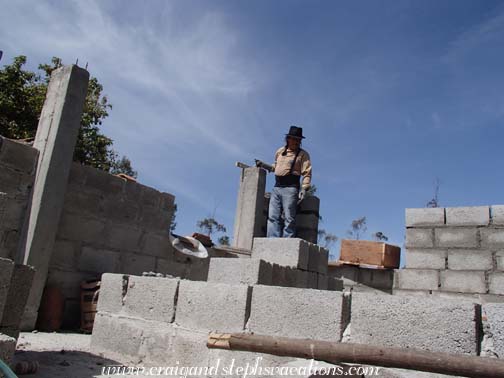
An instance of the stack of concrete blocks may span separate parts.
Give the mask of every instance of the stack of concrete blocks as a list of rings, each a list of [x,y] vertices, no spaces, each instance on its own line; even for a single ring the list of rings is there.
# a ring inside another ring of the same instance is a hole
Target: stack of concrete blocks
[[[0,359],[8,363],[10,363],[14,354],[17,339],[19,335],[19,329],[22,315],[26,305],[34,274],[34,269],[25,265],[15,264],[11,259],[0,258]]]
[[[375,292],[392,293],[394,278],[394,269],[377,269],[351,265],[347,264],[329,263],[328,272],[328,276],[341,280],[345,291],[364,292]]]
[[[231,333],[244,332],[268,335],[318,339],[332,341],[341,341],[343,331],[347,325],[349,313],[349,300],[340,292],[256,285],[252,287],[245,284],[232,284],[160,278],[128,276],[115,274],[104,274],[98,304],[98,311],[92,336],[91,347],[93,351],[118,360],[142,361],[145,365],[170,366],[219,367],[219,371],[196,372],[190,376],[206,377],[223,375],[223,369],[230,366],[233,360],[235,366],[255,365],[256,358],[260,358],[260,366],[281,366],[302,361],[291,357],[278,357],[254,353],[207,349],[206,344],[209,332]],[[232,376],[244,376],[235,372]],[[255,374],[260,377],[265,374]]]
[[[38,151],[31,147],[5,138],[0,135],[0,257],[10,258],[16,261],[19,241],[34,179],[37,163]]]
[[[174,206],[174,196],[134,182],[128,181],[94,168],[74,163],[71,168],[64,206],[51,261],[47,283],[61,288],[65,297],[64,328],[74,328],[79,320],[80,283],[84,280],[99,277],[105,272],[132,274],[141,274],[145,271],[153,271],[171,275],[196,279],[206,279],[208,268],[208,261],[190,261],[174,251],[169,239],[169,232]]]
[[[298,238],[255,238],[250,259],[244,259],[211,258],[208,281],[217,282],[267,285],[289,287],[307,288],[323,290],[342,290],[342,281],[328,276],[327,277],[328,256],[328,250]]]
[[[406,260],[405,269],[396,270],[394,288],[394,293],[429,294],[446,296],[455,295],[469,297],[479,301],[503,301],[504,294],[504,205],[470,207],[406,209]]]
[[[308,196],[299,204],[296,219],[296,237],[300,238],[312,243],[316,244],[318,240],[318,227],[320,215],[319,213],[320,203],[320,199],[315,196]]]

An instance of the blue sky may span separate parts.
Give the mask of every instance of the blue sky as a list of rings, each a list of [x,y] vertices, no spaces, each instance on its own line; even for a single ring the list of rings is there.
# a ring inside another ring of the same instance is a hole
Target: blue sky
[[[177,231],[183,234],[193,232],[197,219],[214,214],[232,232],[239,176],[235,161],[252,162],[255,157],[270,161],[291,124],[302,126],[307,137],[303,146],[311,153],[314,169],[313,180],[321,200],[322,227],[342,238],[355,218],[367,215],[369,233],[382,230],[394,244],[404,244],[404,207],[423,207],[433,197],[435,177],[441,180],[439,199],[442,206],[503,204],[502,150],[504,111],[504,1],[405,1],[212,0],[145,1],[0,1],[0,44],[5,53],[1,63],[8,64],[15,55],[27,55],[29,69],[58,55],[67,63],[89,63],[89,71],[101,81],[114,108],[101,130],[113,139],[116,150],[130,157],[142,183],[174,194],[179,207]]]

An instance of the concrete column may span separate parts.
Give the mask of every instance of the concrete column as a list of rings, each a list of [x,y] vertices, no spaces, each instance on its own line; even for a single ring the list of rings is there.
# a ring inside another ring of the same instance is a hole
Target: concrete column
[[[37,319],[39,306],[47,275],[52,252],[63,206],[68,179],[88,85],[89,73],[84,69],[72,65],[59,68],[52,73],[40,119],[34,144],[34,148],[39,149],[39,156],[37,170],[30,206],[25,221],[20,247],[17,258],[18,262],[34,266],[36,271],[21,327],[25,329],[33,329]]]
[[[261,230],[263,214],[265,189],[266,183],[266,171],[260,168],[254,167],[250,167],[242,170],[238,198],[234,229],[234,234],[233,247],[252,250],[253,238],[261,235]]]

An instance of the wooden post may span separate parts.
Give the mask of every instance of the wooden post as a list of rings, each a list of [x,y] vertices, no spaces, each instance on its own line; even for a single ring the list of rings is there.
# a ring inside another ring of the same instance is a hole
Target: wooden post
[[[441,374],[479,378],[504,378],[504,361],[499,359],[425,351],[421,350],[392,348],[358,344],[331,342],[306,339],[298,339],[250,334],[210,334],[207,343],[207,348],[212,348],[255,352],[264,353],[280,356],[286,356],[323,361],[333,364],[346,363],[351,363],[414,370]]]

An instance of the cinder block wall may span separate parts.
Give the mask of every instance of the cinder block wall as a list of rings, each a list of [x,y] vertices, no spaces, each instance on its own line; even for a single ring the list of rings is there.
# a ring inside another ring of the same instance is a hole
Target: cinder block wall
[[[38,151],[31,147],[5,138],[0,135],[0,257],[15,259],[21,230],[34,180],[38,156]]]
[[[467,294],[487,300],[499,299],[504,293],[504,205],[494,205],[494,206],[406,209],[406,257],[405,269],[396,270],[394,286],[396,290],[412,290],[433,293],[454,293]]]
[[[105,272],[132,274],[140,274],[145,271],[153,271],[183,276],[185,264],[174,261],[174,253],[167,235],[173,214],[174,196],[134,182],[130,182],[94,168],[74,163],[71,170],[63,211],[52,256],[47,284],[60,287],[66,299],[65,311],[66,327],[77,326],[79,315],[80,284],[82,280],[100,276]]]

